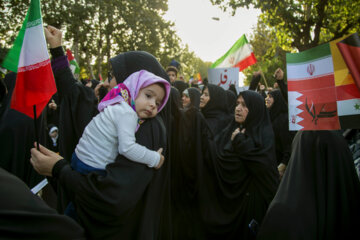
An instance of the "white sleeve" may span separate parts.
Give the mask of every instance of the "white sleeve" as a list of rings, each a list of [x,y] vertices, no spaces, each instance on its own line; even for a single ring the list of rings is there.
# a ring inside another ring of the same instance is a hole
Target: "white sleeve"
[[[123,103],[117,104],[116,108],[112,108],[111,110],[114,110],[111,118],[114,123],[117,132],[118,140],[118,150],[120,154],[133,161],[145,164],[150,168],[154,167],[158,165],[160,160],[160,154],[155,151],[150,150],[145,147],[141,145],[136,143],[135,134],[136,129],[138,122],[138,117],[135,111],[126,103],[122,102]]]

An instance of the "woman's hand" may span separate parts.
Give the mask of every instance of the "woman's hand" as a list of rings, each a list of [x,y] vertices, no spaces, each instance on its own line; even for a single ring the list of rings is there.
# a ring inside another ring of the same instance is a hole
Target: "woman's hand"
[[[239,135],[240,132],[244,134],[245,132],[245,128],[240,131],[240,128],[236,128],[232,134],[231,139],[232,142],[238,133]]]
[[[48,149],[41,145],[39,145],[40,151],[39,151],[35,148],[31,148],[31,157],[30,161],[34,168],[39,174],[47,176],[52,176],[52,170],[54,166],[54,165],[60,160],[64,158],[62,157],[56,153]],[[34,143],[34,146],[36,146],[36,143]]]
[[[48,104],[49,108],[55,110],[57,109],[57,105],[53,99],[52,98],[51,103]]]
[[[279,68],[275,71],[274,76],[276,80],[283,80],[284,76],[284,73],[281,68]]]
[[[51,48],[55,48],[61,46],[62,46],[62,32],[58,29],[52,26],[48,25],[48,26],[44,28],[45,36],[46,40],[50,47]]]
[[[280,177],[281,180],[284,174],[286,169],[286,165],[282,163],[281,162],[278,166],[278,170]]]

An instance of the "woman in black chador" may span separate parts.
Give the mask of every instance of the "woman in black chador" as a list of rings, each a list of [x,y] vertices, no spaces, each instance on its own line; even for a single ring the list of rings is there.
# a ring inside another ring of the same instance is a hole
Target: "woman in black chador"
[[[197,88],[191,87],[192,88],[188,88],[183,91],[182,98],[183,109],[186,110],[187,110],[193,107],[199,110],[200,100],[201,93],[200,92]]]
[[[33,147],[31,161],[36,170],[43,175],[51,176],[50,180],[57,191],[62,206],[66,206],[71,200],[77,208],[78,220],[85,230],[89,239],[171,239],[170,202],[170,185],[169,178],[170,174],[169,145],[171,135],[170,128],[170,100],[162,112],[154,118],[143,123],[135,135],[138,143],[152,150],[163,146],[166,161],[158,172],[143,165],[130,161],[121,155],[118,155],[114,163],[108,164],[106,168],[106,177],[93,173],[86,175],[73,171],[68,162],[70,158],[66,153],[73,152],[77,142],[85,126],[97,112],[93,101],[95,97],[92,90],[82,85],[77,84],[71,73],[66,57],[61,46],[61,33],[58,29],[48,26],[45,32],[53,56],[52,65],[59,94],[61,97],[60,134],[63,130],[69,134],[60,136],[62,141],[68,140],[60,153],[64,158],[42,147],[39,152]],[[120,54],[109,60],[112,67],[112,78],[109,84],[111,88],[124,81],[128,76],[137,71],[144,69],[168,80],[167,74],[155,57],[147,52],[135,51]]]
[[[360,184],[356,174],[351,154],[345,140],[337,131],[300,131],[294,138],[292,154],[286,171],[277,193],[268,210],[258,235],[259,239],[306,239],[310,240],[317,239],[358,239],[360,222],[359,214],[360,210]]]
[[[291,145],[294,134],[289,131],[288,114],[288,107],[285,100],[281,94],[280,90],[274,90],[269,92],[267,98],[265,99],[267,108],[269,109],[270,117],[275,137],[275,145],[278,168],[280,176],[283,176],[291,154]]]
[[[226,91],[220,87],[216,85],[212,84],[207,84],[203,89],[202,94],[200,98],[200,109],[206,120],[206,121],[214,136],[218,135],[231,121],[232,117],[230,113],[228,108]]]
[[[257,230],[276,191],[279,179],[277,170],[274,143],[274,137],[268,112],[263,97],[254,91],[245,91],[240,93],[235,110],[234,120],[215,139],[214,146],[209,148],[218,150],[208,160],[204,166],[203,177],[204,181],[200,187],[200,206],[206,233],[206,239],[255,239]]]

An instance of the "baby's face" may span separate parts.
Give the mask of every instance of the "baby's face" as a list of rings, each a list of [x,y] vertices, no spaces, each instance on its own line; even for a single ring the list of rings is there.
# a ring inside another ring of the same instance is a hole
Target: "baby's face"
[[[156,116],[158,112],[158,109],[161,105],[165,96],[165,92],[163,88],[163,87],[158,84],[153,84],[141,89],[136,99],[135,100],[135,106],[136,112],[139,118],[142,119],[152,118]]]

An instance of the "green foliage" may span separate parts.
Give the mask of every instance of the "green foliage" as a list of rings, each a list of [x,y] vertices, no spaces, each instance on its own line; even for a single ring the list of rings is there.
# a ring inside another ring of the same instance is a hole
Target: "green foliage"
[[[108,59],[122,52],[138,50],[146,51],[157,57],[162,65],[166,66],[173,59],[178,59],[185,65],[183,69],[186,73],[194,71],[194,62],[203,62],[185,47],[181,47],[181,41],[173,29],[174,23],[164,20],[163,15],[168,10],[167,0],[46,0],[42,0],[41,4],[44,23],[62,29],[64,38],[64,45],[72,50],[77,61],[81,68],[85,69],[89,77],[98,78],[99,73],[106,79]],[[9,49],[17,34],[25,17],[30,1],[8,0],[0,0],[0,49]]]
[[[280,45],[287,45],[290,47],[295,48],[301,51],[314,47],[320,44],[343,36],[358,31],[360,27],[360,5],[358,1],[352,0],[281,0],[276,1],[270,0],[210,0],[213,4],[218,5],[225,10],[232,9],[234,14],[237,8],[253,6],[262,10],[261,18],[268,26],[273,27],[276,31],[276,36]]]
[[[253,49],[254,54],[258,61],[257,64],[251,66],[243,71],[246,77],[244,81],[244,85],[249,85],[251,81],[253,72],[257,71],[261,71],[263,72],[268,86],[271,88],[276,80],[273,76],[276,69],[281,68],[285,71],[285,53],[284,48],[287,49],[286,45],[279,45],[278,40],[277,42],[276,32],[271,29],[260,19],[258,22],[257,27],[253,30],[253,34],[250,36],[249,41]],[[262,84],[266,85],[263,78],[261,80]]]

